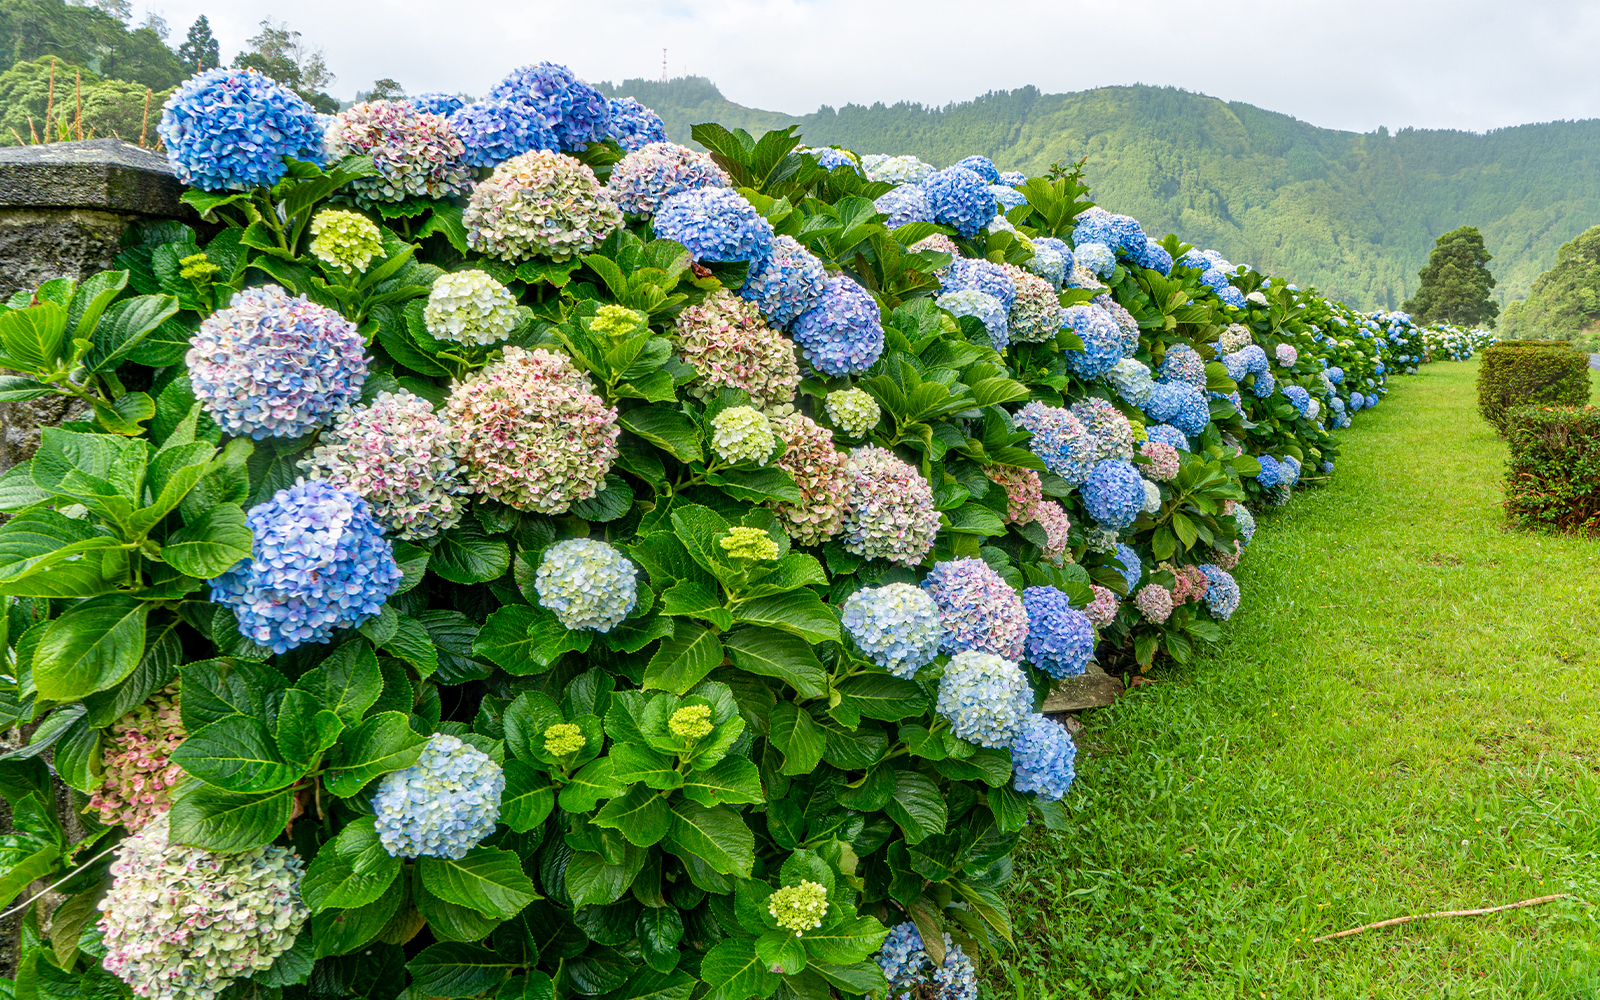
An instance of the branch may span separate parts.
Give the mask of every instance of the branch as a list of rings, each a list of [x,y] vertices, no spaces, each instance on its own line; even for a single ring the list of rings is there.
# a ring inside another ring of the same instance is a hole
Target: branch
[[[1504,905],[1479,909],[1442,911],[1398,917],[1363,925],[1312,939],[1312,944],[1355,935],[1368,930],[1403,924],[1416,920],[1438,918],[1479,916],[1519,908],[1534,906],[1565,898],[1573,898],[1568,894],[1562,893],[1535,898]]]

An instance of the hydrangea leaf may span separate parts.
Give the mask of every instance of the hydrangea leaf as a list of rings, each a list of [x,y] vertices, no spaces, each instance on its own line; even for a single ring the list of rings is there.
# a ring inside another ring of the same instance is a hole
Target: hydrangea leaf
[[[908,844],[916,844],[930,836],[944,832],[947,819],[946,805],[937,785],[925,775],[912,770],[902,770],[896,773],[896,792],[886,807],[886,813],[902,828]]]
[[[349,725],[354,725],[377,700],[383,689],[383,680],[373,648],[363,639],[357,638],[346,642],[331,652],[320,665],[301,676],[294,687],[315,695],[324,707],[333,711]]]
[[[409,767],[416,762],[428,738],[413,731],[405,714],[393,711],[378,713],[345,732],[328,762],[325,784],[335,795],[346,797],[354,795],[371,780],[379,775]]]
[[[648,689],[665,690],[680,695],[686,693],[723,661],[724,654],[722,644],[714,632],[697,623],[685,622],[678,625],[673,636],[664,640],[645,668],[643,686]]]
[[[782,981],[781,976],[771,971],[756,950],[754,941],[749,939],[729,939],[721,942],[706,953],[701,966],[701,978],[712,988],[704,1000],[747,1000],[772,996]]]
[[[609,801],[596,815],[593,820],[596,825],[619,830],[628,841],[638,847],[650,847],[666,836],[672,824],[672,814],[661,794],[645,784],[636,784],[627,794]]]
[[[510,568],[510,552],[507,543],[501,539],[487,537],[475,523],[469,521],[443,533],[433,551],[429,566],[430,570],[448,582],[464,584],[484,582],[497,579]]]
[[[293,793],[287,789],[266,793],[241,793],[229,791],[198,782],[191,782],[174,801],[169,814],[172,843],[189,845],[217,852],[240,852],[271,843],[288,823],[294,799]]]
[[[206,579],[219,575],[251,555],[253,538],[245,520],[245,512],[237,504],[219,504],[195,519],[188,521],[161,546],[160,555],[163,560],[186,575]]]
[[[787,975],[797,974],[804,970],[806,963],[806,946],[792,932],[785,930],[773,930],[765,933],[756,940],[756,953],[771,972]]]
[[[285,760],[265,722],[242,715],[231,715],[194,732],[171,754],[170,759],[179,764],[189,773],[214,786],[238,792],[268,792],[291,784],[304,774],[309,764],[294,764]],[[302,693],[314,705],[315,699]]]
[[[826,748],[826,735],[808,712],[792,702],[780,702],[774,708],[769,719],[769,739],[784,755],[783,775],[808,775],[816,768]]]
[[[772,628],[745,625],[726,634],[723,640],[735,665],[752,673],[782,679],[805,698],[821,698],[826,690],[827,676],[810,643],[795,635]]]
[[[307,868],[301,883],[301,897],[314,913],[329,908],[352,908],[367,905],[381,898],[402,871],[402,860],[389,854],[383,847],[375,830],[373,816],[363,816],[353,821],[322,847]]]
[[[699,430],[691,419],[676,409],[661,405],[649,405],[630,410],[618,416],[618,422],[622,427],[684,462],[699,461],[704,457]]]
[[[754,836],[741,815],[726,806],[706,807],[690,802],[669,802],[674,817],[672,827],[665,841],[666,850],[680,857],[691,855],[701,860],[719,873],[749,877],[754,861]]]
[[[863,961],[844,965],[831,965],[819,962],[809,966],[808,970],[817,974],[844,993],[875,996],[886,994],[888,985],[881,967],[874,961]]]
[[[798,591],[788,594],[756,598],[742,602],[733,612],[737,621],[763,625],[789,632],[813,644],[841,641],[838,618],[835,611],[811,591]]]
[[[423,857],[417,863],[424,887],[442,900],[474,909],[490,917],[504,919],[513,916],[529,903],[540,897],[515,854],[499,849],[479,846],[460,859]]]
[[[406,964],[406,968],[412,976],[412,984],[427,996],[451,998],[477,996],[500,984],[515,966],[487,948],[458,942],[441,942],[425,948]]]
[[[513,759],[503,763],[506,780],[506,786],[501,803],[500,820],[514,831],[525,833],[541,825],[555,806],[555,790],[548,775],[525,761]]]
[[[34,680],[40,697],[60,701],[74,700],[121,682],[137,667],[145,647],[145,627],[150,604],[121,594],[109,594],[92,598],[67,610],[47,628],[34,657]]]
[[[565,871],[566,889],[575,907],[587,905],[605,905],[620,899],[643,868],[649,851],[627,844],[620,863],[612,864],[601,854],[590,851],[575,851]]]
[[[708,807],[723,804],[755,804],[765,801],[758,769],[755,764],[744,758],[729,756],[708,769],[694,771],[684,780],[683,794],[693,801]]]

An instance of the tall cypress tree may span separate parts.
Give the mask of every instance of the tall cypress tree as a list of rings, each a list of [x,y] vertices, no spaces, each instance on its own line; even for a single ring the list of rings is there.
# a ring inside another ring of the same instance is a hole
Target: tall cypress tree
[[[220,54],[219,45],[212,33],[206,16],[200,15],[188,30],[185,42],[180,45],[177,51],[178,57],[188,71],[195,72],[220,66]]]
[[[1493,258],[1486,250],[1482,236],[1475,226],[1463,226],[1439,237],[1427,265],[1419,272],[1420,284],[1416,294],[1401,307],[1420,323],[1449,322],[1466,326],[1494,326],[1500,306],[1488,297],[1497,282],[1486,265]]]

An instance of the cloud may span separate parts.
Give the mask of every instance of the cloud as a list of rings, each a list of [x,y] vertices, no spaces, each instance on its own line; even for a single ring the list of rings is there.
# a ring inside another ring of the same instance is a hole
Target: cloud
[[[1192,0],[1183,1],[1049,0],[990,4],[944,0],[699,0],[695,2],[496,0],[232,0],[221,9],[211,0],[151,3],[169,20],[176,43],[197,14],[208,14],[228,59],[237,54],[263,15],[284,20],[325,51],[345,98],[380,77],[394,77],[411,91],[440,90],[481,94],[513,66],[546,59],[567,64],[586,79],[658,78],[665,47],[669,74],[709,76],[731,101],[801,115],[825,104],[913,101],[937,105],[1032,83],[1050,93],[1132,83],[1170,85],[1280,111],[1321,126],[1367,132],[1381,125],[1480,130],[1535,121],[1592,116],[1600,105],[1600,79],[1588,66],[1600,43],[1600,4],[1578,0]]]

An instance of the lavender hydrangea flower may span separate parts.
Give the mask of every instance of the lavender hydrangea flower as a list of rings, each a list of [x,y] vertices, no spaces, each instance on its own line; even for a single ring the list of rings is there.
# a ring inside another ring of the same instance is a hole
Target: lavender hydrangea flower
[[[569,629],[608,632],[625,619],[637,604],[636,567],[621,551],[603,541],[587,538],[573,538],[556,543],[544,551],[535,575],[534,585],[541,606],[553,612],[561,623]]]
[[[576,150],[605,139],[610,125],[610,104],[604,96],[581,80],[567,67],[548,61],[515,69],[491,89],[488,97],[529,105],[539,113],[555,135],[562,150]]]
[[[607,189],[620,209],[630,215],[652,215],[664,199],[681,192],[708,187],[730,187],[732,182],[726,172],[712,160],[709,154],[695,151],[683,146],[664,141],[650,144],[629,153],[614,165],[607,183]]]
[[[1282,343],[1275,348],[1275,357],[1281,367],[1292,368],[1298,360],[1298,351],[1292,344]]]
[[[876,362],[884,349],[885,341],[879,306],[870,294],[850,277],[840,274],[829,278],[816,305],[796,318],[789,331],[814,369],[826,375],[849,375],[866,371]]]
[[[533,150],[501,163],[491,175],[474,187],[463,217],[469,247],[513,264],[539,255],[558,261],[567,260],[592,250],[623,222],[622,212],[606,189],[600,185],[591,168],[572,157],[546,150]]]
[[[1124,578],[1130,593],[1135,589],[1143,574],[1142,563],[1137,553],[1129,546],[1118,542],[1115,551],[1115,557],[1120,566],[1118,571]]]
[[[1021,598],[1002,576],[981,559],[967,558],[937,563],[922,583],[923,588],[937,603],[942,633],[940,649],[951,653],[973,650],[997,654],[1011,660],[1021,659],[1028,633],[1028,616]]]
[[[383,776],[372,799],[379,842],[391,856],[404,858],[435,857],[459,860],[496,828],[506,782],[502,768],[490,756],[450,734],[434,733],[413,766]]]
[[[1203,391],[1186,382],[1164,382],[1155,384],[1150,400],[1144,406],[1146,414],[1154,421],[1172,424],[1186,435],[1193,436],[1203,433],[1210,420],[1209,401]]]
[[[1068,791],[1075,777],[1075,758],[1077,750],[1066,728],[1041,714],[1033,713],[1019,726],[1011,747],[1013,766],[1013,789],[1022,793],[1036,793],[1038,798],[1045,801],[1059,801]]]
[[[938,690],[935,709],[950,723],[952,735],[985,748],[1008,746],[1015,736],[1017,728],[1031,712],[1033,697],[1028,681],[1014,661],[991,653],[967,651],[956,654],[946,665]]]
[[[975,288],[969,287],[943,293],[935,299],[935,305],[956,317],[971,316],[982,321],[992,346],[998,351],[1004,351],[1009,344],[1009,331],[1006,311],[998,299]]]
[[[867,657],[894,676],[909,679],[922,667],[932,662],[938,652],[941,636],[939,613],[934,599],[916,586],[905,583],[893,583],[888,585],[862,588],[850,596],[844,606],[842,616],[843,627],[857,646]]]
[[[1164,275],[1169,274],[1173,265],[1173,260],[1170,254],[1155,240],[1147,238],[1143,249],[1132,254],[1134,261],[1143,267],[1156,270]]]
[[[256,71],[215,68],[198,74],[183,82],[164,103],[157,131],[180,181],[205,191],[240,191],[274,185],[287,174],[286,157],[323,164],[323,128],[314,110],[302,98]]]
[[[354,492],[314,480],[277,492],[271,499],[251,509],[246,519],[253,536],[252,556],[210,581],[212,601],[233,608],[241,635],[280,654],[308,642],[327,642],[337,628],[352,628],[379,613],[386,600],[395,593],[403,574],[367,502]]]
[[[934,221],[955,228],[964,239],[971,239],[994,217],[996,204],[994,196],[983,177],[961,166],[955,166],[934,173],[923,182],[924,189],[933,207]]]
[[[1099,306],[1111,316],[1122,335],[1122,354],[1124,358],[1131,358],[1140,348],[1141,330],[1138,320],[1126,309],[1107,294],[1103,293],[1094,299],[1094,304]]]
[[[989,158],[974,154],[956,162],[955,167],[968,169],[978,175],[988,184],[1000,184],[1000,174],[994,163]]]
[[[1073,415],[1077,417],[1093,440],[1096,459],[1114,459],[1132,462],[1134,438],[1131,425],[1127,418],[1106,400],[1096,397],[1088,397],[1074,404],[1070,409]]]
[[[845,550],[869,558],[881,558],[906,566],[916,566],[932,548],[942,520],[935,506],[931,487],[916,469],[884,449],[869,445],[855,449],[846,461],[842,524]]]
[[[1238,608],[1240,600],[1240,590],[1234,577],[1226,571],[1212,564],[1204,564],[1199,567],[1209,583],[1203,599],[1207,609],[1213,616],[1221,620],[1228,620]]]
[[[441,199],[464,193],[471,188],[472,180],[464,159],[465,147],[443,116],[421,113],[406,102],[379,100],[359,103],[339,113],[326,127],[326,144],[329,155],[338,158],[356,155],[371,155],[378,174],[350,181],[349,188],[359,203],[399,202],[414,197]]]
[[[739,294],[756,305],[769,322],[778,327],[788,327],[803,313],[815,307],[821,299],[830,277],[822,262],[790,235],[775,236],[770,253],[759,265],[753,263]]]
[[[1190,444],[1188,436],[1181,430],[1170,424],[1159,423],[1146,426],[1145,431],[1148,440],[1160,442],[1169,445],[1175,449],[1182,451],[1190,451]]]
[[[405,99],[406,102],[420,112],[448,117],[467,103],[461,96],[439,92],[430,92]]]
[[[1073,330],[1084,343],[1083,350],[1066,350],[1065,357],[1069,368],[1084,379],[1100,378],[1110,371],[1123,357],[1123,334],[1111,315],[1099,306],[1079,304],[1065,308],[1062,313],[1062,327]]]
[[[227,433],[259,440],[269,437],[295,438],[323,425],[358,396],[368,374],[363,339],[352,324],[336,311],[289,294],[280,286],[270,285],[236,292],[229,307],[217,311],[200,324],[185,358],[194,392],[210,417]]]
[[[624,151],[638,150],[649,144],[668,141],[667,131],[664,122],[656,112],[629,96],[619,99],[609,99],[608,104],[610,120],[606,136],[616,141]]]
[[[695,261],[729,262],[734,261],[762,261],[771,254],[774,237],[773,227],[744,197],[731,189],[716,187],[703,187],[680,192],[664,198],[657,209],[654,226],[656,237],[673,240],[685,246]]]
[[[1206,383],[1205,364],[1197,352],[1187,344],[1177,343],[1168,346],[1159,371],[1160,379],[1170,382],[1177,381],[1186,382],[1204,390]]]
[[[1001,305],[1002,309],[1009,311],[1015,300],[1017,292],[1014,277],[1004,266],[985,260],[957,256],[941,276],[941,289],[948,292],[966,289],[974,289],[994,297]]]
[[[1068,410],[1033,401],[1022,408],[1015,416],[1016,425],[1034,435],[1027,445],[1044,463],[1046,468],[1072,485],[1079,485],[1087,479],[1095,459],[1096,443],[1079,419]]]
[[[1086,614],[1073,608],[1066,594],[1054,587],[1036,586],[1024,591],[1023,598],[1028,624],[1026,650],[1028,662],[1056,678],[1082,675],[1094,657],[1096,638],[1092,623]]]
[[[462,160],[473,167],[492,168],[513,157],[535,150],[555,150],[558,145],[557,139],[539,114],[529,106],[508,101],[490,99],[465,106],[451,114],[448,120],[451,128],[460,139],[464,148]]]
[[[1132,525],[1143,508],[1145,496],[1141,477],[1131,463],[1113,460],[1098,461],[1082,487],[1085,507],[1090,516],[1103,527],[1120,531]]]
[[[874,205],[878,212],[886,216],[884,223],[890,230],[917,221],[933,221],[933,206],[922,186],[914,184],[903,184],[876,198]]]

